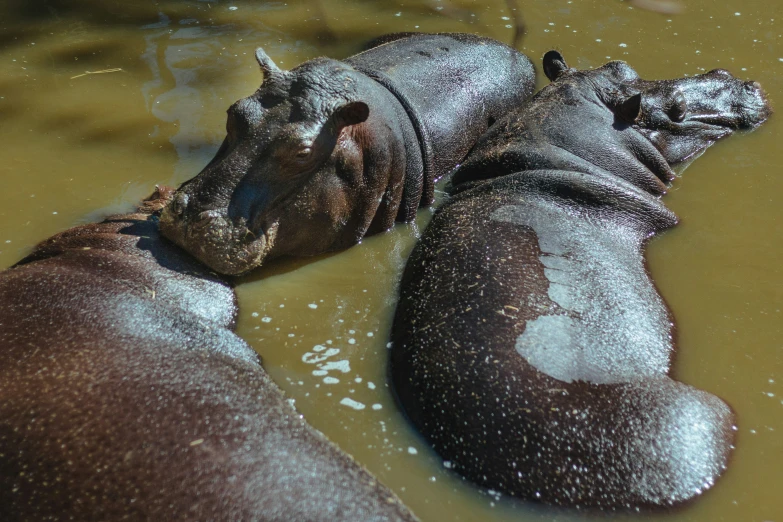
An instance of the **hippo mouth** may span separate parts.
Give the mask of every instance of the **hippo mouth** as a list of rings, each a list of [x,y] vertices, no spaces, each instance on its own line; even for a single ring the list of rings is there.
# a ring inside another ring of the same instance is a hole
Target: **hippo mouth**
[[[162,212],[160,226],[162,233],[218,273],[235,276],[241,275],[261,265],[267,257],[275,243],[280,222],[276,221],[255,233],[247,227],[244,220],[240,219],[235,222],[219,211],[215,210],[208,210],[199,213],[190,225],[175,217],[174,212]]]
[[[767,120],[771,113],[771,109],[765,105],[760,106],[744,107],[738,115],[695,115],[689,118],[690,121],[702,125],[706,128],[724,129],[727,135],[733,131],[749,131],[754,129],[759,126]]]

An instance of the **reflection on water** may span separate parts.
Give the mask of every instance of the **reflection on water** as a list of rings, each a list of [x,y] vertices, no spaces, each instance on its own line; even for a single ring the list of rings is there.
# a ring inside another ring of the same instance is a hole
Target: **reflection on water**
[[[223,137],[225,108],[256,89],[261,79],[252,52],[258,45],[286,69],[317,55],[348,56],[377,34],[394,31],[469,31],[511,42],[517,15],[506,1],[423,0],[418,2],[324,0],[289,2],[167,0],[154,3],[87,0],[0,0],[0,176],[6,188],[0,194],[0,263],[5,268],[21,258],[34,243],[58,231],[127,208],[158,184],[177,184],[192,176],[211,158]],[[781,243],[777,238],[783,217],[779,121],[775,118],[758,132],[716,146],[678,178],[665,202],[682,217],[682,225],[650,246],[651,272],[678,320],[676,378],[721,396],[736,409],[740,427],[737,450],[730,469],[711,492],[684,512],[645,516],[654,520],[753,521],[778,520],[783,506],[778,490],[783,478],[783,392]],[[238,289],[242,310],[238,332],[263,355],[266,367],[308,419],[392,487],[423,520],[584,520],[589,516],[527,505],[483,491],[454,477],[402,418],[386,385],[386,346],[399,272],[430,211],[422,210],[417,225],[401,225],[348,251],[306,260],[279,260],[242,281]],[[774,101],[783,98],[783,12],[775,4],[759,0],[689,1],[684,15],[658,14],[615,0],[532,0],[520,3],[528,30],[523,49],[536,61],[553,46],[575,67],[594,67],[609,59],[626,59],[646,78],[665,78],[725,67],[739,76],[760,80]],[[99,75],[83,73],[118,68],[123,70]]]

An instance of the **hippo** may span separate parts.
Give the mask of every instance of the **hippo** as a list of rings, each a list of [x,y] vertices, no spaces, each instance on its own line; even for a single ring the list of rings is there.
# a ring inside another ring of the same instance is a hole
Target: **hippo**
[[[46,240],[17,265],[0,274],[0,520],[193,520],[412,521],[417,520],[392,492],[305,422],[262,368],[257,354],[233,332],[237,314],[234,290],[219,277],[158,234],[157,215],[175,191],[161,188],[137,213],[109,217],[103,222],[75,227]]]
[[[372,48],[341,61],[325,58],[312,59],[289,71],[280,70],[260,48],[255,55],[265,77],[259,90],[235,103],[228,109],[227,136],[212,161],[197,176],[183,184],[160,218],[161,232],[217,272],[228,275],[241,275],[273,258],[285,255],[310,256],[355,245],[365,236],[389,229],[397,221],[412,221],[419,206],[432,204],[435,181],[451,171],[467,154],[475,142],[492,123],[532,94],[536,71],[526,56],[495,40],[466,34],[401,33],[379,37]]]
[[[741,81],[723,69],[675,80],[645,81],[625,62],[613,61],[591,71],[569,68],[561,54],[552,50],[544,56],[544,70],[551,83],[488,130],[451,178],[450,199],[439,209],[406,263],[392,333],[390,372],[397,399],[407,416],[450,467],[471,481],[505,494],[550,504],[598,510],[654,509],[682,505],[711,487],[727,466],[736,430],[732,409],[720,399],[669,377],[674,345],[673,318],[646,271],[643,248],[651,237],[676,225],[678,219],[660,200],[677,168],[690,163],[718,139],[759,126],[771,113],[759,83]]]

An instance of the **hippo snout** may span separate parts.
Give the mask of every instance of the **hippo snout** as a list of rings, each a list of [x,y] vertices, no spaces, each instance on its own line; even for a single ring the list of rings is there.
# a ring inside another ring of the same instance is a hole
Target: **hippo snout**
[[[217,272],[228,275],[240,275],[260,265],[267,257],[275,242],[277,231],[277,223],[256,234],[247,228],[241,219],[237,221],[231,219],[221,210],[206,210],[196,213],[186,207],[188,196],[181,193],[161,214],[160,223],[161,232],[172,241],[187,250],[202,262]]]
[[[765,92],[757,81],[745,81],[742,86],[743,92],[741,103],[744,110],[742,112],[745,117],[740,120],[739,124],[739,128],[745,130],[753,129],[768,119],[772,113],[772,109],[769,103]]]

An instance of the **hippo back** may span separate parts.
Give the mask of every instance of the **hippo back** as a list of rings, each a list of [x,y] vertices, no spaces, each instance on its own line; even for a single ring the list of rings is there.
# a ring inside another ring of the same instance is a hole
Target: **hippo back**
[[[517,51],[495,40],[462,33],[440,34],[413,33],[397,39],[388,39],[384,43],[345,60],[349,64],[380,82],[400,99],[417,128],[423,148],[425,167],[425,186],[421,204],[431,204],[433,191],[431,182],[450,172],[467,154],[475,142],[493,122],[521,103],[531,95],[535,84],[535,70],[529,59]]]
[[[17,266],[0,273],[0,520],[337,520],[410,521],[415,519],[388,489],[304,421],[262,368],[256,352],[233,332],[237,309],[233,288],[158,235],[156,217],[143,213],[111,217],[102,223],[78,226],[47,240]]]
[[[733,413],[720,399],[667,377],[672,349],[671,316],[644,269],[641,251],[648,235],[674,225],[675,217],[657,199],[637,193],[629,184],[612,182],[577,172],[541,170],[501,176],[456,196],[439,209],[407,263],[392,336],[391,373],[397,396],[408,415],[452,469],[482,485],[511,495],[561,505],[606,508],[669,506],[689,500],[706,483],[712,483],[728,463],[732,433]]]

